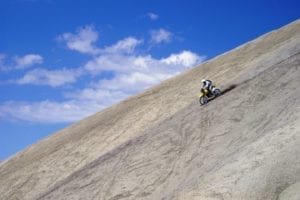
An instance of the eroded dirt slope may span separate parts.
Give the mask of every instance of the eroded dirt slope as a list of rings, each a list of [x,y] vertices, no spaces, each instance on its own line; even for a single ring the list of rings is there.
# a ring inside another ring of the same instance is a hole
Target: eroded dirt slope
[[[289,199],[299,187],[300,175],[300,120],[299,116],[300,78],[300,20],[278,30],[274,31],[203,64],[193,69],[77,123],[22,151],[0,165],[0,199],[278,199]],[[199,82],[203,77],[208,77],[215,81],[224,90],[235,84],[235,88],[201,108],[197,99]]]

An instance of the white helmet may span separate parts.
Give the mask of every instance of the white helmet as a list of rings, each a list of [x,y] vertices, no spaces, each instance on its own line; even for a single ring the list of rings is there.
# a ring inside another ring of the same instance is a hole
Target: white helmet
[[[201,82],[203,83],[207,81],[206,79],[202,79]]]

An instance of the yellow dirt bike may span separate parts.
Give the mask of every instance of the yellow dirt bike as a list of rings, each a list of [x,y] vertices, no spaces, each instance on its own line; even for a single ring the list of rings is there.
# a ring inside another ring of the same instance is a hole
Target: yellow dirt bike
[[[200,93],[199,96],[199,101],[201,105],[205,105],[206,104],[211,100],[221,95],[221,90],[217,88],[214,86],[213,85],[210,92],[208,89],[204,89],[202,88]]]

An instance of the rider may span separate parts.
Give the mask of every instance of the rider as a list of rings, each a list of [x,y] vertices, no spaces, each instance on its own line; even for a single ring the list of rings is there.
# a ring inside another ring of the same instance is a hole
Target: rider
[[[206,89],[210,92],[212,92],[212,81],[207,79],[203,79],[200,81],[204,84],[203,85],[201,89],[202,91],[202,89]]]

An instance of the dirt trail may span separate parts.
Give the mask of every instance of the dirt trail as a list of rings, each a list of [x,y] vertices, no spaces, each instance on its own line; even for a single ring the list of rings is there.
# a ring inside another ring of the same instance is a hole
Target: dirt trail
[[[102,111],[35,144],[0,164],[0,199],[179,199],[288,199],[293,195],[298,197],[295,188],[299,188],[300,176],[300,101],[300,70],[300,20],[274,31],[203,64],[142,93]],[[201,77],[209,77],[224,90],[230,90],[207,105],[200,107],[196,97]],[[233,84],[237,87],[230,88]]]

